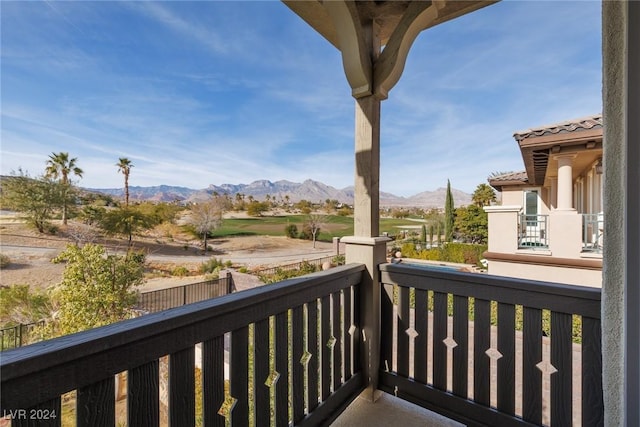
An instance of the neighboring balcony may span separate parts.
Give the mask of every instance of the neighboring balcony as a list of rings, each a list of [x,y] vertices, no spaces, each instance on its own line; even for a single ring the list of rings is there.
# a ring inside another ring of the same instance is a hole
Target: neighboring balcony
[[[70,425],[86,426],[141,425],[196,426],[330,425],[359,396],[370,379],[380,390],[468,425],[539,425],[566,426],[575,422],[590,426],[603,425],[602,366],[600,324],[600,289],[514,279],[482,274],[437,271],[400,264],[379,265],[380,282],[367,283],[365,265],[351,264],[331,270],[191,304],[75,334],[3,352],[0,358],[1,389],[0,410],[14,419],[14,425]],[[124,393],[118,393],[123,377],[127,379]],[[340,425],[355,425],[358,421],[340,420]],[[357,410],[344,413],[362,419]],[[363,325],[364,319],[374,319],[372,325]],[[38,414],[38,422],[25,417]]]
[[[601,212],[597,214],[582,214],[583,226],[583,252],[601,254],[603,250],[604,224],[604,216]]]
[[[518,249],[549,249],[547,228],[548,230],[548,215],[534,215],[520,214],[519,218],[518,227],[519,232],[518,239]]]

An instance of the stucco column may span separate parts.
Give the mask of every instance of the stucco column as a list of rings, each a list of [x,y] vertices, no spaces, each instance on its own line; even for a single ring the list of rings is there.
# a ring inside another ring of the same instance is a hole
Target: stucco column
[[[558,182],[558,180],[557,176],[553,176],[555,177],[550,177],[550,192],[549,196],[550,204],[550,209],[556,209],[557,207]]]
[[[640,249],[640,197],[638,191],[640,187],[640,107],[640,18],[640,2],[632,1],[618,2],[604,1],[602,5],[603,13],[603,117],[605,125],[603,138],[604,146],[604,240],[602,306],[603,391],[605,411],[604,424],[608,426],[640,426],[640,317]]]
[[[373,96],[368,96],[355,100],[355,157],[354,208],[354,235],[362,237],[376,237],[379,233],[379,186],[380,152],[380,101]]]
[[[577,156],[574,154],[567,154],[565,155],[558,155],[554,157],[558,164],[557,191],[557,210],[565,211],[569,211],[573,210],[573,194],[572,171],[572,167],[573,159]]]

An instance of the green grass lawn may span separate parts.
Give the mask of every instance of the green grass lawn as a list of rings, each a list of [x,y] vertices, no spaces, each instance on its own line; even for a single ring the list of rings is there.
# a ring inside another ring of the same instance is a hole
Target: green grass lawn
[[[290,224],[294,224],[301,230],[307,217],[306,215],[284,215],[282,216],[268,216],[252,218],[238,218],[224,219],[221,227],[215,230],[214,237],[225,237],[255,235],[285,236],[285,227]],[[327,215],[324,220],[324,225],[321,230],[318,240],[331,241],[333,237],[340,237],[353,235],[353,217],[348,217],[333,215]],[[396,234],[399,230],[396,226],[411,225],[415,226],[418,222],[402,219],[382,218],[380,222],[380,233],[387,232],[390,234]]]

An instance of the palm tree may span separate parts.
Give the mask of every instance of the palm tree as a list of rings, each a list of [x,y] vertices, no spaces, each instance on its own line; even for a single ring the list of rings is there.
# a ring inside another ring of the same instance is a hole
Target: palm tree
[[[83,170],[76,165],[77,158],[69,158],[69,153],[65,152],[58,153],[52,153],[46,163],[45,176],[48,178],[59,180],[63,187],[63,203],[62,216],[63,224],[67,225],[67,194],[70,183],[69,176],[74,175],[82,178]]]
[[[129,159],[125,157],[121,157],[116,165],[118,167],[118,171],[124,175],[125,193],[125,206],[129,206],[129,186],[128,182],[131,168],[134,166]]]

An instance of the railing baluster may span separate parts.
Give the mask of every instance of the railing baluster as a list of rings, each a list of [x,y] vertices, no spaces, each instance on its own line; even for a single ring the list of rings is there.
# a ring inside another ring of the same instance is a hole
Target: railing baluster
[[[435,388],[442,390],[446,390],[447,386],[447,347],[444,342],[447,337],[447,294],[439,292],[434,292],[433,333],[433,384]]]
[[[231,413],[231,418],[233,426],[248,426],[249,407],[248,396],[248,326],[234,330],[231,334],[231,375],[230,394],[232,398],[237,399],[234,407]]]
[[[523,312],[523,386],[522,394],[523,398],[523,416],[524,420],[537,424],[542,424],[542,372],[537,366],[542,360],[542,310],[524,307]]]
[[[342,363],[341,356],[342,344],[341,321],[340,323],[341,309],[340,292],[331,293],[332,307],[332,335],[334,339],[332,349],[332,372],[333,391],[337,391],[342,383]]]
[[[288,335],[288,312],[283,312],[276,315],[276,350],[275,354],[276,366],[276,370],[279,374],[279,378],[276,384],[276,426],[287,426],[289,423],[289,416],[288,412],[289,406],[289,356],[288,352],[289,348]]]
[[[352,288],[353,305],[352,318],[355,329],[353,337],[353,373],[361,372],[362,363],[361,356],[361,352],[362,334],[360,316],[360,286],[355,284]]]
[[[204,427],[225,427],[225,418],[221,415],[218,412],[225,400],[224,380],[224,336],[219,336],[202,343],[202,389],[203,400],[202,404]]]
[[[600,426],[604,425],[604,421],[603,416],[604,412],[602,386],[602,361],[601,338],[601,324],[600,320],[586,317],[582,317],[582,324],[582,425],[587,426]]]
[[[344,345],[343,356],[345,377],[344,380],[347,381],[352,377],[353,368],[352,367],[353,360],[352,347],[353,338],[350,333],[351,326],[353,325],[352,314],[352,287],[344,288],[343,295],[344,304],[343,307],[343,323]]]
[[[394,357],[393,350],[393,285],[384,284],[381,299],[381,353],[381,370],[393,371],[393,361]]]
[[[255,415],[256,420],[270,420],[270,389],[266,383],[270,374],[269,369],[270,356],[269,337],[269,319],[267,318],[255,323],[254,332],[254,381]]]
[[[76,412],[76,423],[77,427],[92,427],[109,426],[111,427],[115,425],[115,377],[110,377],[102,381],[77,390]]]
[[[468,365],[469,361],[468,340],[468,330],[469,324],[468,319],[469,315],[469,301],[467,297],[455,295],[454,301],[453,337],[457,345],[453,348],[453,393],[459,396],[466,398],[468,394]]]
[[[572,316],[568,314],[556,312],[551,312],[551,363],[557,371],[551,375],[551,424],[557,426],[571,425],[572,419]]]
[[[318,304],[316,298],[307,304],[307,350],[311,355],[307,368],[308,388],[308,412],[311,413],[318,405],[318,401],[319,379],[318,372],[320,351],[318,347]]]
[[[321,401],[326,401],[331,392],[331,372],[330,368],[331,358],[331,350],[329,347],[330,334],[331,330],[330,325],[330,297],[327,295],[321,299],[321,343],[320,341],[321,351]]]
[[[498,303],[498,350],[501,355],[497,362],[498,366],[497,391],[497,407],[501,411],[511,415],[515,414],[515,306],[512,304]]]
[[[128,407],[128,425],[133,426],[143,425],[152,427],[159,425],[159,361],[155,360],[138,367],[128,370],[128,393],[127,397]]]
[[[428,332],[428,309],[427,300],[428,294],[426,290],[415,289],[415,329],[417,333],[414,343],[414,376],[415,380],[425,384],[427,383],[427,370]]]
[[[396,354],[397,360],[397,370],[398,374],[404,377],[409,377],[409,336],[407,332],[410,326],[409,319],[409,288],[401,285],[398,290],[398,303],[397,326],[396,330],[397,336],[397,350]]]
[[[490,376],[490,359],[486,353],[490,346],[491,326],[490,322],[491,310],[491,302],[486,300],[475,298],[474,301],[474,401],[486,406],[490,406],[490,387],[491,383]]]
[[[304,373],[305,369],[302,360],[304,352],[304,332],[305,328],[304,321],[304,306],[298,306],[293,309],[292,320],[292,350],[293,354],[292,361],[292,386],[293,414],[294,424],[304,418],[304,391],[305,377]]]
[[[195,347],[190,347],[170,355],[169,360],[169,425],[174,427],[189,426],[195,426]]]

